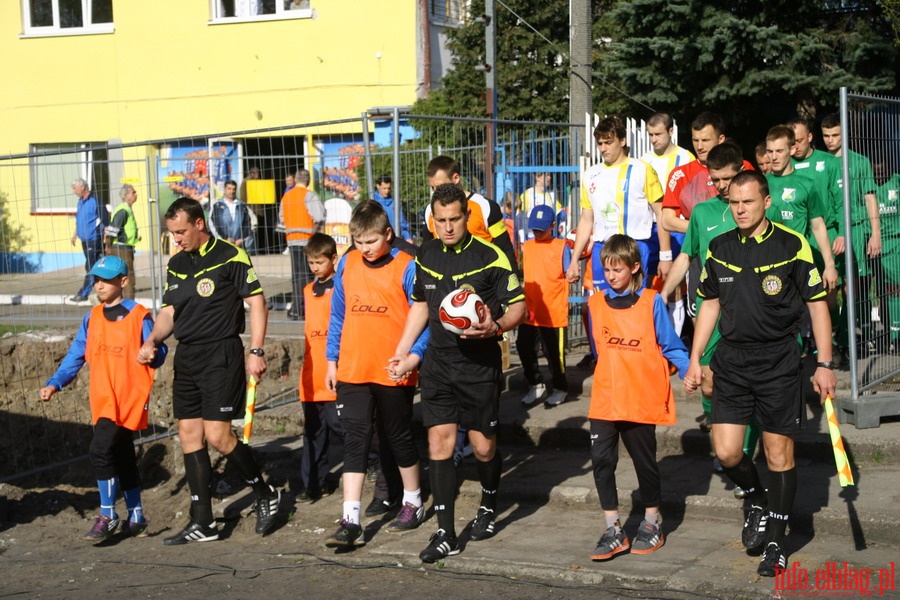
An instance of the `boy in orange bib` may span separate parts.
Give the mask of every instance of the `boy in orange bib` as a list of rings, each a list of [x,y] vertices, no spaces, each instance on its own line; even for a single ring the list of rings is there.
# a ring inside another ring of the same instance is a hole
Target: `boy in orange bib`
[[[133,433],[147,427],[149,398],[154,370],[164,363],[168,348],[164,343],[158,346],[155,360],[149,366],[138,363],[137,356],[142,344],[153,328],[153,320],[146,308],[123,296],[123,288],[128,284],[127,265],[118,256],[104,256],[94,265],[89,274],[95,278],[94,289],[102,302],[87,314],[68,352],[56,372],[40,391],[40,398],[48,402],[55,393],[73,380],[85,362],[91,364],[89,389],[91,414],[94,433],[90,446],[90,458],[97,478],[100,495],[101,513],[84,539],[91,541],[100,541],[115,533],[121,526],[115,507],[117,492],[122,489],[128,512],[127,520],[120,521],[123,532],[136,537],[146,536],[147,522],[143,514],[141,499],[141,484],[133,443]]]
[[[597,355],[589,414],[592,462],[595,482],[606,521],[606,528],[590,557],[594,560],[606,560],[630,549],[632,554],[649,554],[664,545],[659,512],[661,500],[660,477],[656,456],[655,425],[671,425],[677,421],[667,359],[676,365],[682,379],[689,365],[688,351],[675,332],[667,312],[666,303],[656,291],[644,288],[639,247],[629,236],[615,234],[608,239],[600,255],[609,289],[591,296],[588,302],[592,336]],[[619,517],[615,471],[618,460],[618,442],[620,436],[634,464],[645,515],[632,545],[622,528]]]

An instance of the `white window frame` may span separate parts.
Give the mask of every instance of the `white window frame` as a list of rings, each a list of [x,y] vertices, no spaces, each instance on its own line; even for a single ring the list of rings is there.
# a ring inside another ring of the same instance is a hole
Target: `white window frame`
[[[60,27],[60,19],[59,0],[52,0],[53,24],[49,26],[32,26],[30,4],[35,0],[21,0],[21,7],[24,33],[19,37],[39,37],[60,36],[105,34],[114,33],[114,23],[87,23],[91,17],[93,0],[81,0],[83,21],[86,22],[80,27]]]
[[[90,183],[93,179],[94,160],[91,148],[92,144],[86,143],[67,144],[42,143],[30,145],[30,154],[29,165],[31,188],[31,214],[74,214],[75,210],[74,196],[71,190],[71,185],[74,179],[79,177]],[[54,155],[41,156],[40,153],[66,149],[70,147],[71,151]]]
[[[268,21],[309,18],[313,18],[315,14],[312,8],[296,10],[288,10],[285,6],[285,0],[275,0],[276,13],[272,14],[251,14],[229,17],[221,16],[224,11],[224,7],[221,0],[210,0],[210,25]],[[250,11],[262,5],[263,0],[234,0],[237,12],[237,5],[244,5]]]

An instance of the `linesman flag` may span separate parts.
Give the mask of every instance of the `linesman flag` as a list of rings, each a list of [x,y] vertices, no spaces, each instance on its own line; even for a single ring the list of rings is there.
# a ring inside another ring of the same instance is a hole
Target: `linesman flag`
[[[830,437],[832,443],[835,461],[841,487],[845,487],[855,485],[852,472],[847,455],[845,451],[831,397],[830,395],[826,397],[824,405],[827,417]]]
[[[255,404],[257,393],[257,381],[252,375],[248,378],[247,385],[243,434],[242,439],[243,443],[248,444],[252,433],[253,423],[253,418],[255,411]]]

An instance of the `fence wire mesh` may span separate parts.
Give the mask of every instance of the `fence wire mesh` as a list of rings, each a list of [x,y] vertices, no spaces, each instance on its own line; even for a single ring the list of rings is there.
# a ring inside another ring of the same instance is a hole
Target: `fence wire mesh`
[[[270,331],[281,324],[297,342],[302,330],[285,316],[292,299],[290,261],[279,225],[278,205],[298,168],[311,171],[311,186],[332,213],[345,213],[359,200],[372,197],[378,177],[391,176],[395,204],[409,226],[409,236],[416,244],[429,237],[423,215],[431,194],[426,172],[430,159],[445,154],[459,161],[463,186],[508,206],[510,223],[522,218],[520,199],[540,175],[546,174],[546,192],[560,204],[564,217],[563,231],[578,218],[577,185],[579,166],[571,160],[585,144],[585,128],[565,124],[531,123],[395,114],[365,115],[356,118],[245,131],[209,132],[169,139],[33,145],[28,153],[0,157],[0,207],[3,217],[0,232],[0,321],[10,334],[3,340],[0,461],[0,482],[84,459],[91,435],[87,387],[89,366],[84,368],[74,383],[48,403],[38,400],[37,391],[56,369],[91,303],[72,300],[84,283],[86,261],[79,240],[73,240],[77,198],[71,184],[83,178],[97,199],[112,212],[122,201],[121,188],[132,185],[139,197],[133,208],[140,238],[135,253],[136,300],[155,310],[159,308],[171,244],[161,215],[178,196],[194,197],[208,207],[223,197],[226,181],[236,182],[238,198],[248,203],[254,218],[253,243],[250,251],[270,304]],[[138,444],[172,435],[176,428],[170,405],[171,366],[158,370],[150,406],[150,427],[135,438]],[[295,399],[295,383],[303,352],[284,342],[279,355],[281,373],[288,376],[274,385],[260,405],[277,404]],[[585,337],[578,308],[582,291],[575,285],[569,341]],[[517,247],[523,239],[513,228],[512,237]],[[339,228],[329,230],[339,238]]]
[[[83,283],[86,260],[73,240],[75,203],[72,181],[82,178],[111,212],[120,203],[122,186],[133,186],[139,197],[134,209],[140,238],[135,255],[136,299],[154,310],[160,306],[166,261],[173,250],[161,216],[177,196],[192,196],[208,207],[223,197],[228,180],[237,183],[237,197],[250,205],[254,223],[250,252],[271,306],[270,323],[288,325],[289,336],[299,339],[302,331],[285,316],[291,302],[291,268],[279,222],[279,201],[300,168],[311,172],[311,187],[325,203],[329,214],[347,213],[356,202],[374,196],[377,180],[390,176],[396,216],[408,225],[408,237],[418,244],[429,236],[423,214],[432,194],[426,174],[429,161],[442,154],[459,161],[462,186],[501,203],[517,251],[527,236],[527,204],[539,177],[544,185],[543,193],[560,207],[559,234],[567,234],[579,218],[579,172],[599,160],[591,132],[596,118],[581,125],[451,118],[395,113],[254,130],[200,133],[179,138],[121,142],[34,145],[28,154],[0,157],[0,282],[0,319],[15,335],[5,337],[1,347],[3,384],[0,453],[0,482],[83,459],[90,437],[90,413],[86,399],[87,367],[72,387],[69,402],[38,402],[36,391],[56,369],[89,305],[70,300]],[[883,249],[879,257],[866,255],[864,238],[869,231],[853,221],[848,236],[857,250],[847,255],[848,284],[848,311],[857,315],[849,334],[855,394],[891,386],[900,369],[900,220],[897,210],[900,166],[900,103],[895,99],[851,95],[849,109],[841,113],[849,148],[870,160],[871,175],[851,169],[844,180],[852,182],[845,203],[865,202],[865,192],[874,191],[880,216]],[[171,371],[168,365],[159,371],[151,399],[151,427],[137,436],[138,444],[172,435],[176,425],[169,406]],[[294,383],[301,361],[298,350],[284,343],[279,359],[285,380],[274,386],[260,405],[276,406],[295,399]],[[571,286],[569,343],[586,338],[581,312],[582,288]],[[630,154],[637,157],[650,148],[645,123],[628,120]],[[328,231],[345,244],[351,243],[345,229],[336,226]]]
[[[900,99],[847,94],[841,114],[842,133],[846,134],[842,147],[851,150],[843,153],[843,180],[850,184],[843,186],[846,219],[851,225],[848,230],[850,252],[846,253],[846,273],[854,275],[848,278],[847,313],[853,317],[853,326],[849,328],[850,345],[852,385],[851,394],[854,399],[864,392],[883,391],[900,391],[900,256],[900,215],[897,208],[900,203]]]

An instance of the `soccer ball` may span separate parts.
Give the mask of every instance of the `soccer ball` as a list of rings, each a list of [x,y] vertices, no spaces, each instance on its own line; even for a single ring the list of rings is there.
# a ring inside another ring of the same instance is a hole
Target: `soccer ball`
[[[469,328],[474,324],[484,322],[488,309],[481,297],[471,289],[463,288],[452,291],[442,300],[439,310],[439,318],[442,325],[447,331],[459,335]]]

